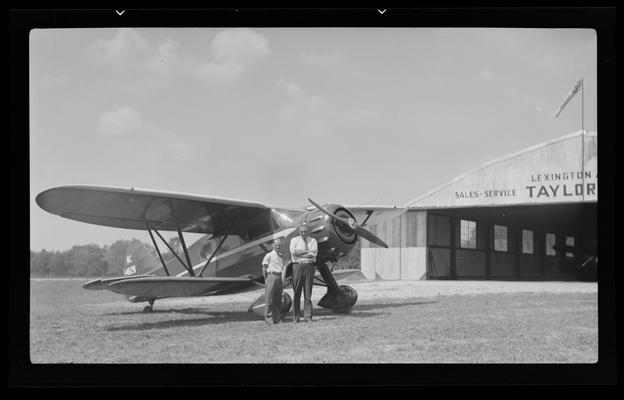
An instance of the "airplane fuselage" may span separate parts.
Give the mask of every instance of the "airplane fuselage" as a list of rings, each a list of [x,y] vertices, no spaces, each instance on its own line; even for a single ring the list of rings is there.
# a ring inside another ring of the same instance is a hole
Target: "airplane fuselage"
[[[291,258],[289,247],[291,240],[299,235],[298,227],[304,223],[308,226],[310,236],[317,240],[318,246],[317,265],[323,264],[334,261],[347,254],[355,247],[359,236],[351,231],[344,228],[320,211],[316,209],[299,213],[294,219],[275,221],[279,216],[272,215],[273,220],[272,228],[268,234],[241,243],[234,239],[234,247],[230,249],[225,248],[211,259],[210,263],[206,267],[206,263],[219,243],[221,238],[213,238],[209,235],[204,236],[187,248],[193,265],[193,270],[197,276],[203,270],[202,277],[231,277],[250,276],[256,279],[262,279],[262,268],[261,263],[265,255],[272,250],[272,243],[275,238],[283,238],[281,250],[286,264]],[[174,259],[167,264],[170,275],[185,276],[189,275],[178,260]],[[352,214],[346,208],[339,205],[331,204],[326,206],[327,211],[345,218],[353,218]],[[160,269],[155,275],[165,275],[164,269]]]

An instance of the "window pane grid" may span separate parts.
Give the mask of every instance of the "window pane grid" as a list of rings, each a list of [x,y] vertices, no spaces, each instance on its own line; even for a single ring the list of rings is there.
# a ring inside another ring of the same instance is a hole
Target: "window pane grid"
[[[533,231],[529,230],[522,230],[522,253],[525,254],[534,254],[534,244]]]
[[[476,221],[460,220],[460,247],[472,249],[476,249],[477,240],[476,239]]]
[[[566,236],[566,245],[569,246],[574,247],[575,242],[575,238],[571,236]],[[572,252],[566,252],[566,257],[571,258],[573,258],[574,257],[574,253]]]
[[[556,235],[552,233],[547,233],[545,239],[545,254],[551,256],[557,255],[556,254],[556,252],[553,247],[554,246],[556,245]]]
[[[508,245],[507,228],[506,226],[494,225],[494,250],[497,251],[508,252]]]

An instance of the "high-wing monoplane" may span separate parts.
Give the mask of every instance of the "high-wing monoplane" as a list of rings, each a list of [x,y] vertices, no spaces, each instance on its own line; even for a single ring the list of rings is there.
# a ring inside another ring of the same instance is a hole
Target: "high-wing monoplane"
[[[147,231],[162,265],[154,270],[144,271],[130,256],[126,258],[123,277],[96,279],[83,284],[85,289],[105,289],[125,295],[132,302],[148,302],[143,311],[150,312],[156,300],[166,298],[222,295],[238,293],[262,288],[264,280],[261,269],[261,262],[275,238],[283,238],[286,244],[283,248],[285,260],[290,260],[288,247],[289,240],[298,235],[298,226],[304,223],[308,225],[310,234],[318,241],[315,284],[327,287],[327,293],[319,300],[318,305],[338,313],[349,313],[357,300],[357,293],[352,287],[338,284],[336,280],[354,272],[354,270],[334,270],[337,260],[346,255],[355,247],[360,237],[385,248],[386,244],[365,227],[399,216],[405,212],[405,208],[370,206],[347,207],[336,204],[321,205],[308,198],[310,206],[290,209],[270,207],[256,202],[213,197],[145,190],[94,186],[60,186],[43,191],[35,199],[42,209],[65,218],[87,223],[112,227]],[[160,233],[165,231],[177,233],[182,251],[175,251]],[[162,241],[175,258],[166,262],[155,238]],[[249,311],[263,312],[264,295],[249,306]],[[187,247],[183,233],[202,234],[201,238]],[[292,302],[288,294],[284,291],[283,314],[289,310]],[[291,284],[291,276],[288,276],[284,286]]]

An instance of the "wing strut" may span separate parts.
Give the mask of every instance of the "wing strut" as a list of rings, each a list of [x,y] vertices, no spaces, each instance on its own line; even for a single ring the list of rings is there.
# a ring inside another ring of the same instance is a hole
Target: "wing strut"
[[[153,244],[156,250],[162,265],[168,277],[170,274],[168,270],[165,262],[159,249],[159,247],[157,243],[154,238],[150,228],[148,227],[148,232],[152,241]]]
[[[209,259],[207,260],[199,274],[199,277],[202,277],[205,270],[218,251],[229,235],[227,234],[225,235],[224,235],[222,239],[216,248],[213,252]]]
[[[155,229],[153,229],[154,231],[168,248],[172,253],[175,256],[185,269],[191,273],[192,269],[191,267],[187,266],[185,262],[179,257],[177,253],[166,241],[159,232]]]
[[[180,241],[182,245],[184,254],[188,264],[189,268],[187,269],[189,273],[190,276],[195,276],[195,274],[193,270],[192,265],[184,239],[183,235],[180,228],[176,213],[175,212],[175,207],[174,209],[173,204],[170,199],[169,202],[174,218],[176,226]]]
[[[365,219],[360,225],[363,227],[367,224],[366,223],[373,213],[375,211],[371,210],[366,213],[368,214],[367,217]]]

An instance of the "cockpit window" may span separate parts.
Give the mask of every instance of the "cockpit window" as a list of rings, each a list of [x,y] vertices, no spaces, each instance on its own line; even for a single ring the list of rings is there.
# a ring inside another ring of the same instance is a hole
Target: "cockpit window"
[[[300,216],[307,212],[303,210],[283,209],[275,208],[271,210],[271,212],[273,223],[274,230],[278,230],[286,228],[291,227]]]
[[[269,215],[264,213],[263,218],[256,219],[233,229],[219,248],[216,255],[224,253],[264,237],[270,237],[272,230],[271,224],[268,223]],[[217,248],[223,239],[223,236],[212,237],[206,236],[202,242],[198,242],[199,250],[199,256],[203,259],[210,257]]]
[[[237,235],[230,235],[221,246],[215,255],[221,254],[236,248],[243,245],[248,242],[241,237]],[[205,241],[205,242],[200,249],[199,254],[202,259],[206,259],[211,256],[214,251],[219,245],[224,237],[213,237]]]

